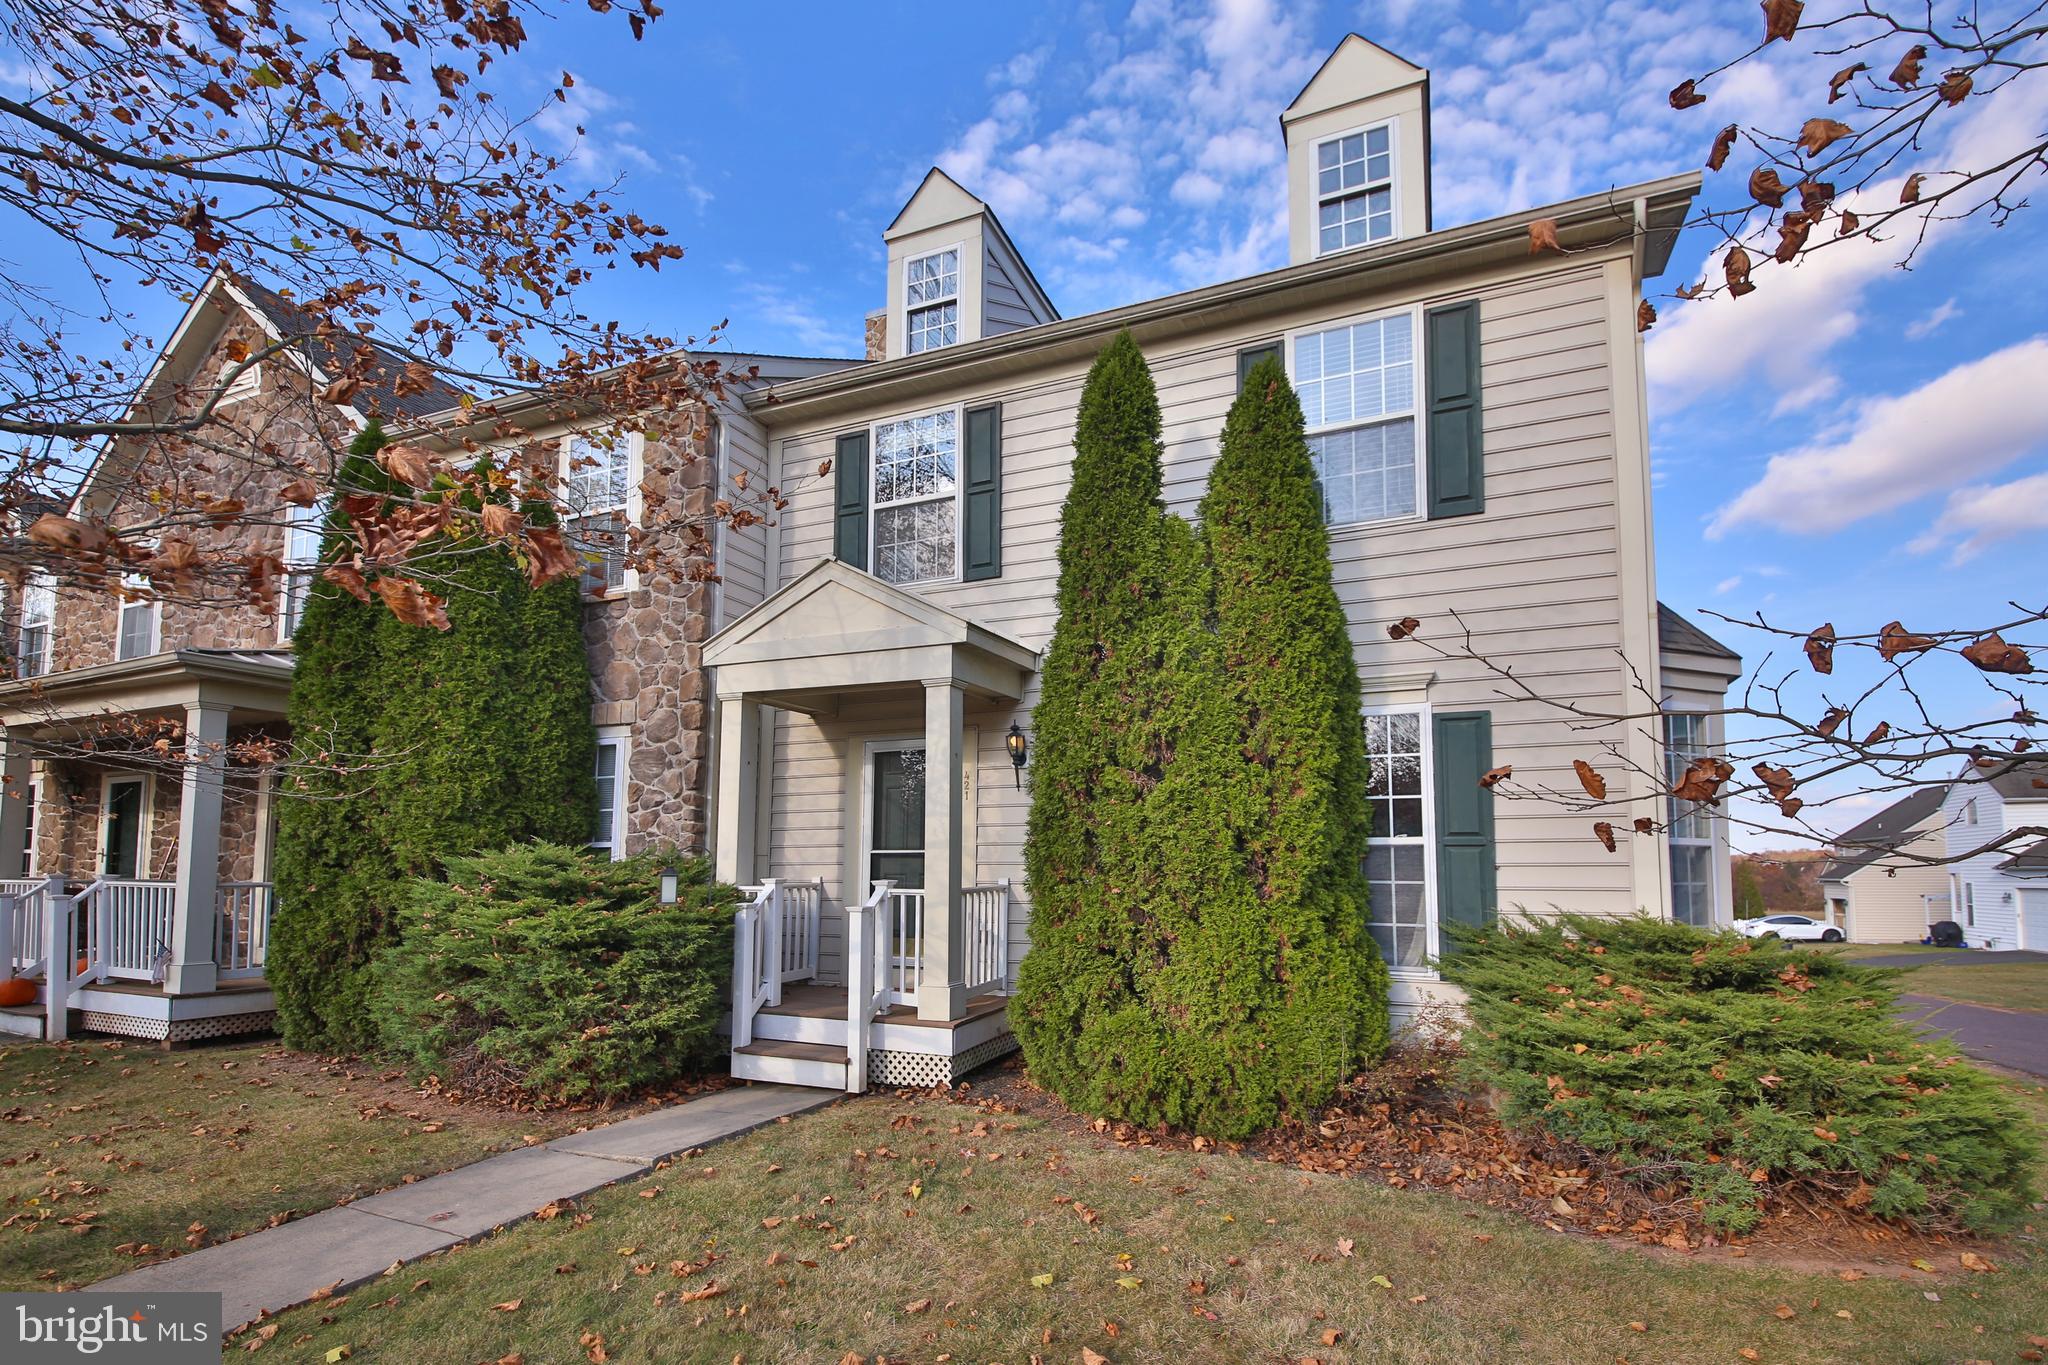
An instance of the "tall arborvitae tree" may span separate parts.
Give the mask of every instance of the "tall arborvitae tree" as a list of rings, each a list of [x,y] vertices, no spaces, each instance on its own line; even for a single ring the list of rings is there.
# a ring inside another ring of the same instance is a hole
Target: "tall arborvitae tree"
[[[288,706],[294,747],[302,758],[280,786],[273,874],[277,904],[264,974],[277,996],[280,1032],[292,1047],[354,1051],[369,1045],[376,1035],[367,1005],[367,963],[385,937],[389,873],[376,811],[384,775],[373,757],[382,699],[379,677],[379,621],[389,613],[316,576],[294,631],[295,676]],[[373,458],[386,439],[374,420],[355,438],[338,482],[343,489],[376,490],[386,483]],[[346,519],[338,511],[330,516],[321,553],[324,563],[348,535]]]
[[[1221,658],[1221,695],[1229,722],[1218,776],[1228,785],[1232,866],[1195,927],[1207,946],[1189,957],[1212,968],[1189,980],[1210,990],[1207,1044],[1235,1081],[1235,1093],[1216,1102],[1260,1127],[1283,1109],[1299,1112],[1323,1103],[1363,1060],[1376,1060],[1387,1044],[1387,971],[1366,927],[1368,889],[1363,869],[1369,813],[1360,690],[1347,619],[1334,587],[1320,489],[1304,433],[1302,409],[1278,360],[1256,365],[1226,419],[1219,456],[1200,509],[1212,597],[1210,621]]]
[[[1048,648],[1034,724],[1033,794],[1025,853],[1032,908],[1031,949],[1021,966],[1010,1016],[1035,1078],[1078,1108],[1150,1121],[1173,1117],[1163,1097],[1173,1080],[1163,1062],[1180,1022],[1153,997],[1171,925],[1189,911],[1187,878],[1175,874],[1175,858],[1202,838],[1199,801],[1182,810],[1178,826],[1166,817],[1180,791],[1173,757],[1179,733],[1210,680],[1200,625],[1199,555],[1187,527],[1164,512],[1161,496],[1161,413],[1152,377],[1132,336],[1122,332],[1100,354],[1087,380],[1077,419],[1072,483],[1062,516],[1055,634]]]

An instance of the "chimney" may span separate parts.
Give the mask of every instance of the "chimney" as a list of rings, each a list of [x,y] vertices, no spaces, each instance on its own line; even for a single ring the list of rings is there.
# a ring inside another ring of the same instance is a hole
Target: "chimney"
[[[1352,33],[1341,42],[1280,118],[1287,149],[1291,263],[1300,263],[1431,231],[1428,71]]]
[[[887,359],[887,308],[881,308],[866,314],[864,331],[865,343],[865,360],[871,363]]]

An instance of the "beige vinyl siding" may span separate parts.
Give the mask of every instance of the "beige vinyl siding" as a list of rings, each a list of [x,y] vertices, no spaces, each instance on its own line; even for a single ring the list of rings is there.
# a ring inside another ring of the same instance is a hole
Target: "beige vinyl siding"
[[[1944,867],[1897,864],[1894,876],[1881,867],[1865,867],[1850,874],[1843,882],[1821,882],[1824,900],[1846,897],[1849,902],[1847,937],[1858,943],[1915,943],[1925,936],[1929,923],[1927,897],[1935,897],[1943,903],[1933,918],[1953,918],[1945,903],[1949,895],[1949,874]],[[1941,817],[1938,812],[1922,823],[1907,849],[1925,855],[1940,856],[1944,846]]]
[[[1495,758],[1531,786],[1575,788],[1570,761],[1581,756],[1601,767],[1618,794],[1633,780],[1599,745],[1623,734],[1574,733],[1553,707],[1498,695],[1515,690],[1481,666],[1388,640],[1385,626],[1410,614],[1423,620],[1423,636],[1457,650],[1456,608],[1483,654],[1547,696],[1614,710],[1625,709],[1621,568],[1630,553],[1620,521],[1611,345],[1632,335],[1625,257],[1504,270],[1481,285],[1402,295],[1332,297],[1323,308],[1147,348],[1164,410],[1167,503],[1178,515],[1194,515],[1236,385],[1236,350],[1274,332],[1398,306],[1481,299],[1486,508],[1481,516],[1337,529],[1332,535],[1333,567],[1370,703],[1378,683],[1434,673],[1427,697],[1434,711],[1491,710]],[[913,588],[936,603],[1042,651],[1054,625],[1057,534],[1085,365],[1074,363],[1024,377],[999,391],[958,392],[915,408],[853,413],[826,426],[775,432],[781,468],[804,469],[831,455],[834,436],[863,424],[957,401],[1003,403],[1003,577]],[[825,875],[832,900],[845,894],[841,785],[858,802],[858,743],[844,773],[831,748],[867,731],[909,733],[922,723],[919,702],[908,694],[892,705],[851,698],[831,721],[782,717],[772,778],[774,868],[777,875]],[[1497,804],[1499,886],[1504,911],[1624,913],[1663,904],[1663,891],[1637,888],[1628,853],[1608,855],[1590,834],[1591,818],[1568,815],[1549,802],[1504,800]],[[1013,717],[1029,731],[1036,688],[1014,712],[969,709],[982,752],[972,876],[1015,879],[1013,955],[1025,947],[1021,852],[1029,792],[1014,789],[999,739]],[[778,580],[783,583],[832,550],[831,489],[800,488],[783,522]],[[1619,382],[1636,382],[1632,354]]]
[[[982,337],[988,337],[1032,326],[1047,319],[1040,317],[1027,298],[1022,267],[992,233],[984,239]]]
[[[774,526],[758,524],[736,530],[722,523],[718,535],[717,551],[720,580],[720,626],[745,613],[768,595]],[[724,434],[724,460],[718,497],[733,501],[736,506],[748,506],[749,493],[756,497],[772,483],[768,473],[768,439],[757,418],[746,412],[722,408],[719,414]],[[744,473],[748,490],[741,490],[735,480]]]

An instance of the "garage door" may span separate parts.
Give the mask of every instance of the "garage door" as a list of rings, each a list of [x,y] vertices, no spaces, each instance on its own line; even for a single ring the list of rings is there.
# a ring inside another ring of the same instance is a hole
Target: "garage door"
[[[2021,929],[2021,947],[2038,951],[2048,951],[2048,888],[2024,890],[2020,891]]]

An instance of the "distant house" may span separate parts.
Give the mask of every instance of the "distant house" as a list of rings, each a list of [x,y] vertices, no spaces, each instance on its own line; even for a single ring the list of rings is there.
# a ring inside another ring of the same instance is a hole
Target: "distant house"
[[[1915,791],[1839,836],[1819,878],[1825,916],[1852,942],[1876,943],[1917,942],[1932,923],[1952,918],[1949,868],[1941,865],[1923,865],[1891,856],[1904,851],[1937,858],[1945,854],[1944,786],[1930,786]]]
[[[1947,869],[1954,908],[1952,914],[1971,945],[1999,949],[2048,949],[2048,846],[2048,760],[2028,763],[1974,763],[1948,788],[1943,810],[1947,854],[1955,860]],[[1979,852],[2002,835],[2031,830],[2033,836],[2010,840],[1989,851]]]

